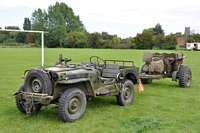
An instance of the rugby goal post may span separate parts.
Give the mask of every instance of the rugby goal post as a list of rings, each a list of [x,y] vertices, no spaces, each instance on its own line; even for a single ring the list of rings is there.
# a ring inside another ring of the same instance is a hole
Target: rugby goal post
[[[18,32],[30,32],[37,33],[41,33],[41,40],[42,50],[41,54],[42,52],[42,66],[44,66],[44,33],[49,33],[44,31],[39,31],[25,30],[18,30],[4,29],[0,29],[0,31],[5,31]]]

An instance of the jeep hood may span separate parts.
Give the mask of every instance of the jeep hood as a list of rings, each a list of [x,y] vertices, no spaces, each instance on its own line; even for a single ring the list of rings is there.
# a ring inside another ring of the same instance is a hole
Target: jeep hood
[[[78,70],[80,68],[74,68],[60,67],[46,67],[48,68],[43,68],[43,70],[48,71],[60,72],[61,71],[67,71]]]

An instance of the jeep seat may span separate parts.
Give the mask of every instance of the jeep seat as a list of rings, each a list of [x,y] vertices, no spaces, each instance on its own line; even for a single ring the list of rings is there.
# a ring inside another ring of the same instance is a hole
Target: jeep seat
[[[102,75],[101,80],[102,82],[107,81],[112,81],[116,76],[119,70],[119,65],[117,64],[106,64],[106,68],[102,71]]]

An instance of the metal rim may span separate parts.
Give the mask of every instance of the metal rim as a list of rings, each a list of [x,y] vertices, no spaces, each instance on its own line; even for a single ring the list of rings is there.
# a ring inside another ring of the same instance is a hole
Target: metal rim
[[[191,74],[189,70],[186,74],[186,84],[189,85],[190,85],[191,79]]]
[[[39,80],[41,79],[35,78],[34,78],[31,83],[31,88],[33,91],[33,92],[37,93],[42,92],[42,90],[43,86],[41,81]]]
[[[81,111],[82,101],[81,103],[81,98],[77,96],[73,96],[75,97],[72,97],[68,103],[68,105],[66,107],[68,108],[66,109],[71,116],[74,116],[80,113]]]
[[[131,95],[131,91],[129,87],[130,86],[126,86],[124,89],[124,93],[123,94],[125,100],[128,100],[129,99]]]

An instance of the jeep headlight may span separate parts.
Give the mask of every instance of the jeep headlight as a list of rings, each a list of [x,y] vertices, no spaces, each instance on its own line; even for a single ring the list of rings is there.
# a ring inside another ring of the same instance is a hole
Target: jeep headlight
[[[59,81],[58,80],[58,74],[57,73],[53,73],[52,76],[52,80],[55,82]]]
[[[121,82],[124,78],[122,73],[118,73],[115,78],[117,82]]]

